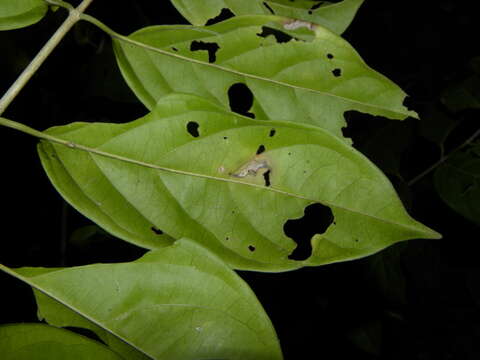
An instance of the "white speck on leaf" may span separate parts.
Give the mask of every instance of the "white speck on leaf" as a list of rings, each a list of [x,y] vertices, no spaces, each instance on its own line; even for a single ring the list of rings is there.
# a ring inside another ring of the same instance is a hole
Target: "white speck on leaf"
[[[197,327],[194,329],[198,332],[202,331],[202,327]]]

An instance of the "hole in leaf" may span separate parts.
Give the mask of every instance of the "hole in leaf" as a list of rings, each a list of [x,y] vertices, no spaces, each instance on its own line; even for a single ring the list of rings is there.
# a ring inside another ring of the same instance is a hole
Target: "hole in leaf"
[[[287,34],[275,29],[264,26],[262,26],[262,32],[257,34],[257,36],[265,38],[268,36],[273,35],[278,43],[284,43],[288,42],[293,39],[293,37]]]
[[[323,234],[332,223],[334,219],[333,213],[330,208],[318,203],[314,203],[305,208],[303,217],[298,219],[291,219],[286,221],[283,228],[285,235],[294,240],[297,244],[297,246],[293,252],[289,255],[288,259],[299,260],[305,260],[310,256],[312,251],[311,242],[311,238],[316,234]]]
[[[212,63],[216,61],[216,53],[219,48],[220,48],[217,43],[199,41],[193,40],[190,46],[190,50],[193,51],[205,50],[209,52],[208,53],[209,63]]]
[[[162,235],[163,233],[163,231],[154,226],[152,226],[151,229],[154,233],[158,235]]]
[[[274,10],[267,4],[269,3],[263,2],[263,4],[268,10],[271,14],[275,14]]]
[[[332,70],[332,74],[336,77],[342,76],[341,75],[341,69],[339,68],[335,68],[337,69]]]
[[[224,238],[226,239],[224,240],[227,240],[228,242],[229,238],[228,236]]]
[[[199,137],[199,135],[200,135],[198,130],[199,128],[199,124],[196,122],[191,121],[187,123],[186,127],[189,134],[194,137]]]
[[[231,111],[232,111],[238,114],[252,118],[256,118],[254,114],[249,112],[249,111],[253,104],[253,94],[246,84],[242,83],[235,83],[229,88],[228,93],[229,103]]]
[[[175,47],[172,47],[171,49],[176,52],[179,50]]]
[[[219,14],[215,17],[208,20],[205,24],[207,26],[215,24],[221,22],[230,18],[234,17],[235,15],[231,10],[227,8],[223,8]]]
[[[327,56],[328,59],[333,59],[334,57],[334,55],[330,53],[328,53]]]
[[[223,139],[226,140],[229,138],[226,136],[224,136]]]
[[[256,155],[259,155],[265,151],[265,147],[264,145],[260,145],[258,149],[257,150]]]
[[[264,179],[265,183],[265,186],[268,187],[271,185],[270,180],[270,170],[268,170],[264,173],[263,174]]]
[[[319,8],[324,2],[322,1],[319,2],[313,5],[310,9],[311,10],[315,10]]]
[[[402,105],[406,107],[409,111],[415,111],[416,104],[412,97],[411,97],[407,95],[404,99],[402,103]]]
[[[248,248],[251,252],[254,252],[256,250],[255,246],[251,245],[249,245]]]
[[[273,137],[275,135],[276,131],[275,129],[271,129],[269,135],[269,137]]]

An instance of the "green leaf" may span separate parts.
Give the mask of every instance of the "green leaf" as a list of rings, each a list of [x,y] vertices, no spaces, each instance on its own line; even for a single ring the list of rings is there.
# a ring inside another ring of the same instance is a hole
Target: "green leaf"
[[[43,0],[0,0],[0,30],[10,30],[25,27],[33,24],[41,20],[46,13],[48,9],[47,3]]]
[[[115,49],[120,68],[128,84],[139,98],[151,110],[159,99],[174,92],[195,94],[209,99],[229,109],[230,103],[228,93],[231,86],[238,83],[245,83],[254,95],[252,111],[256,118],[308,123],[322,127],[343,139],[341,128],[347,126],[343,115],[346,110],[356,110],[366,113],[400,119],[417,115],[401,105],[406,94],[392,82],[366,65],[354,49],[342,38],[324,28],[315,26],[315,39],[311,42],[292,40],[286,43],[277,43],[273,35],[261,37],[262,28],[271,24],[291,25],[288,19],[272,16],[241,16],[207,27],[156,26],[145,28],[133,34],[129,38],[115,39]],[[199,50],[194,46],[205,46],[209,44],[218,47],[213,60],[213,51]]]
[[[279,360],[282,356],[277,337],[270,321],[254,294],[244,282],[217,257],[189,240],[183,239],[168,247],[150,252],[135,262],[116,264],[99,264],[48,271],[29,268],[13,270],[19,278],[100,327],[120,338],[153,359],[183,360],[198,359]],[[40,302],[40,311],[47,321],[57,323],[61,316],[61,325],[66,325],[69,319],[65,312],[60,316],[46,302]],[[71,324],[78,325],[74,318]]]
[[[41,324],[12,324],[0,326],[0,349],[3,360],[62,360],[66,359],[87,360],[93,359],[106,360],[121,360],[122,358],[100,343],[85,337],[63,329]]]
[[[204,99],[189,95],[174,95],[162,99],[151,114],[129,124],[77,123],[48,130],[47,134],[70,141],[70,147],[43,141],[39,146],[42,163],[55,188],[75,207],[110,232],[112,224],[139,224],[136,234],[121,233],[123,239],[143,246],[155,248],[165,243],[141,237],[142,225],[149,236],[152,225],[174,238],[189,237],[206,246],[234,268],[269,271],[289,270],[307,265],[317,265],[362,257],[378,251],[398,241],[420,237],[436,239],[439,235],[409,217],[388,180],[368,159],[328,132],[319,128],[283,122],[257,121],[228,112]],[[302,217],[305,208],[315,202],[330,207],[335,219],[324,234],[317,234],[312,239],[313,255],[305,261],[295,261],[288,258],[296,245],[283,231],[284,224],[290,219]],[[90,147],[82,152],[76,144]]]
[[[480,155],[474,147],[467,151],[458,153],[454,155],[439,167],[434,174],[434,181],[435,187],[442,200],[446,203],[453,209],[468,219],[480,225],[480,207],[478,206],[480,202]],[[478,150],[479,145],[475,146]]]
[[[362,4],[364,0],[346,0],[336,3],[326,1],[298,0],[294,2],[287,0],[272,0],[268,1],[256,0],[205,0],[200,2],[195,0],[171,0],[173,4],[184,17],[194,25],[200,26],[205,24],[208,20],[215,17],[224,9],[229,9],[236,15],[267,15],[274,14],[324,26],[337,34],[343,33],[352,21],[358,9]]]

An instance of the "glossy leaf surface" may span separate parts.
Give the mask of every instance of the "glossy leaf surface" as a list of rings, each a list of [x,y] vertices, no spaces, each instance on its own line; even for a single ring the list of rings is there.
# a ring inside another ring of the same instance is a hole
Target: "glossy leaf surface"
[[[239,16],[205,28],[169,26],[155,26],[142,29],[128,37],[138,45],[122,40],[115,40],[117,59],[126,81],[139,98],[151,110],[159,99],[173,92],[199,95],[229,108],[236,99],[231,99],[228,94],[234,84],[243,83],[250,89],[254,99],[251,112],[256,118],[307,123],[319,126],[343,139],[341,128],[347,125],[342,114],[349,109],[396,119],[417,115],[401,105],[406,94],[392,82],[366,65],[354,49],[339,36],[319,26],[314,26],[315,38],[311,41],[292,40],[278,44],[274,35],[260,36],[270,24],[286,26],[292,26],[291,19],[272,16]]]
[[[459,153],[453,156],[438,168],[434,176],[434,181],[436,189],[443,200],[453,209],[475,223],[480,224],[480,144],[463,153]]]
[[[94,149],[86,151],[45,142],[41,143],[39,149],[43,165],[56,188],[77,209],[106,229],[133,243],[152,248],[164,245],[163,241],[138,237],[140,230],[134,235],[115,233],[111,224],[134,223],[145,227],[145,233],[150,234],[152,226],[175,238],[189,237],[207,247],[235,268],[270,271],[288,270],[307,265],[317,265],[362,257],[378,251],[398,241],[419,237],[436,238],[437,234],[409,217],[388,180],[368,159],[328,132],[318,128],[283,122],[257,121],[231,113],[203,99],[188,95],[173,95],[162,100],[150,115],[128,124],[78,123],[50,129],[47,133]],[[313,255],[305,261],[295,261],[288,258],[297,244],[282,231],[287,220],[302,217],[306,207],[319,202],[330,208],[334,219],[324,234],[313,236]]]
[[[277,360],[282,358],[277,338],[270,321],[250,288],[217,257],[189,240],[181,240],[169,247],[151,252],[131,263],[101,264],[62,269],[23,268],[15,270],[21,279],[97,325],[120,338],[153,359],[186,360],[190,359]],[[48,320],[58,324],[59,318],[65,327],[70,317],[64,313],[59,315],[43,301],[40,305],[40,313]],[[73,320],[74,326],[79,323]]]
[[[216,17],[224,9],[228,9],[236,15],[268,15],[273,14],[283,16],[321,25],[338,34],[343,33],[352,21],[363,0],[344,0],[337,3],[333,3],[325,1],[299,0],[293,2],[289,0],[272,0],[268,1],[254,0],[205,0],[201,2],[194,0],[171,0],[174,5],[187,20],[194,25],[204,25],[208,20]]]
[[[0,30],[10,30],[25,27],[35,23],[42,19],[48,10],[48,6],[44,0],[0,0]]]
[[[10,324],[0,326],[0,345],[1,359],[6,360],[63,360],[67,359],[86,360],[94,359],[105,360],[121,360],[122,358],[102,344],[93,340],[66,330],[42,324]]]

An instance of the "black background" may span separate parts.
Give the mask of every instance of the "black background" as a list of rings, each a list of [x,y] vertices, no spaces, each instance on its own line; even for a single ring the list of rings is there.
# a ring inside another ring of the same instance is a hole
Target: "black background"
[[[388,172],[390,168],[379,148],[372,148],[371,143],[392,121],[350,112],[348,134],[354,139],[354,144],[389,175],[412,216],[444,235],[442,240],[416,240],[396,245],[378,254],[361,260],[278,274],[240,272],[257,295],[276,328],[286,359],[341,359],[347,356],[357,359],[480,359],[480,297],[477,253],[478,227],[450,209],[436,194],[429,175],[409,188],[400,177]],[[408,103],[429,126],[434,126],[438,112],[459,123],[444,145],[447,153],[467,139],[478,127],[478,111],[468,110],[453,114],[439,102],[446,87],[470,75],[469,60],[480,53],[478,45],[479,21],[471,1],[392,1],[366,0],[344,36],[357,50],[368,64],[394,81],[411,96]],[[100,233],[95,236],[87,246],[77,247],[69,242],[74,230],[91,223],[64,203],[46,178],[36,155],[36,138],[2,127],[0,141],[2,192],[0,261],[8,266],[68,266],[99,262],[130,261],[141,255],[143,250]],[[109,38],[90,24],[80,24],[70,32],[6,112],[4,116],[42,130],[51,126],[78,121],[128,122],[145,114],[146,110],[130,92],[119,75],[111,50]],[[0,92],[4,92],[63,20],[66,12],[60,10],[28,28],[0,33]],[[168,1],[108,1],[96,0],[87,11],[123,35],[147,25],[186,23]],[[439,159],[439,148],[427,139],[418,120],[410,119],[400,123],[381,140],[386,147],[400,138],[402,145],[395,156],[402,178],[409,180]],[[2,297],[9,304],[0,308],[0,323],[36,321],[36,310],[30,289],[7,275],[0,274]]]

